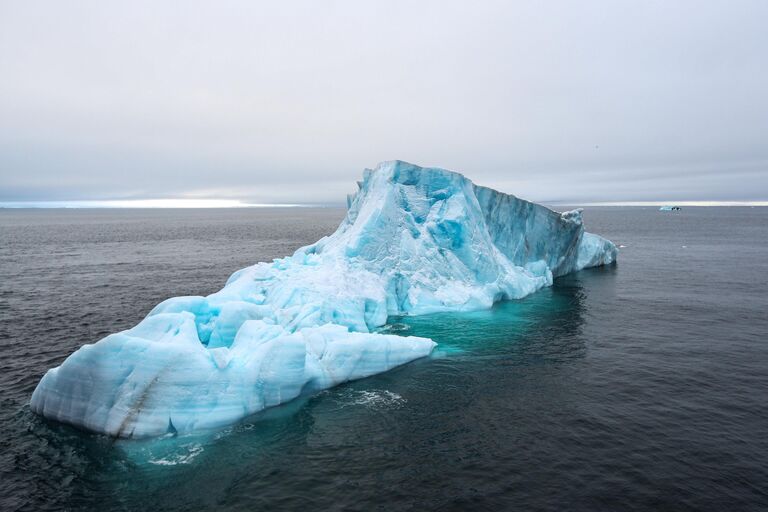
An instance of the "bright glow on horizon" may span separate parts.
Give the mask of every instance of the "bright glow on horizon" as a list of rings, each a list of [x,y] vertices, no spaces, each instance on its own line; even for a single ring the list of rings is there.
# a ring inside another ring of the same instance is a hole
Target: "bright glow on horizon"
[[[305,204],[294,204],[282,203],[278,204],[256,203],[249,203],[232,199],[139,199],[135,200],[106,200],[62,201],[0,202],[0,207],[11,208],[160,208],[165,209],[188,208],[237,208],[260,207],[291,207],[312,206]]]

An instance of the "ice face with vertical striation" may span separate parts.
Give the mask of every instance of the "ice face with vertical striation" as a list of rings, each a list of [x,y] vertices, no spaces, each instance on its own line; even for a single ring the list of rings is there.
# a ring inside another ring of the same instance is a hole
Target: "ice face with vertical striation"
[[[615,262],[617,250],[612,242],[583,231],[581,210],[562,213],[474,184],[459,173],[393,161],[365,171],[358,193],[348,198],[348,214],[335,233],[286,257],[234,272],[222,290],[206,297],[175,297],[158,304],[137,326],[76,350],[62,365],[47,372],[32,395],[31,409],[43,416],[93,431],[119,437],[146,437],[220,427],[268,407],[283,403],[300,395],[379,373],[430,354],[436,343],[428,339],[376,333],[390,315],[415,315],[443,311],[466,311],[490,307],[495,301],[521,298],[553,282],[553,278],[579,269]]]

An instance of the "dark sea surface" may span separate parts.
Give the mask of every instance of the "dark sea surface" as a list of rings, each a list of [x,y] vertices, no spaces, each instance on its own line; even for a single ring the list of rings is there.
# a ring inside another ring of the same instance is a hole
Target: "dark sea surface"
[[[28,401],[41,375],[82,345],[136,324],[154,305],[171,296],[209,294],[221,288],[230,273],[253,263],[287,255],[333,231],[345,212],[334,209],[139,210],[0,210],[0,510],[587,510],[720,510],[768,510],[768,208],[685,208],[679,212],[660,212],[654,208],[587,208],[586,227],[622,245],[618,265],[585,271],[556,280],[554,286],[520,301],[503,303],[489,311],[391,319],[392,331],[432,337],[440,344],[434,355],[382,375],[350,383],[267,411],[222,431],[151,441],[115,441],[40,419],[29,411]]]

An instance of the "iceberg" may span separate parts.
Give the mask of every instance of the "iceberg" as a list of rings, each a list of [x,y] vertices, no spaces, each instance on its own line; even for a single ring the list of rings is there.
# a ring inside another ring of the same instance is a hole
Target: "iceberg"
[[[551,284],[556,277],[588,267],[614,263],[618,251],[612,242],[584,231],[581,210],[559,213],[542,206],[475,184],[459,173],[393,161],[365,171],[357,193],[349,197],[347,215],[335,233],[272,263],[260,263],[233,273],[222,290],[208,296],[174,297],[159,304],[135,327],[83,346],[44,375],[31,397],[31,409],[39,415],[98,433],[127,438],[151,437],[222,427],[271,406],[351,380],[367,377],[429,355],[436,345],[431,339],[380,333],[389,316],[475,310],[490,307],[496,301],[521,298]]]

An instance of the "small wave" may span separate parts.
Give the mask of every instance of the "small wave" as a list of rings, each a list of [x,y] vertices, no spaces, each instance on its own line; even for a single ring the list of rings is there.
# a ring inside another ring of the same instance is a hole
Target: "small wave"
[[[411,329],[409,325],[401,323],[395,323],[393,324],[389,324],[385,325],[378,330],[378,332],[383,333],[394,333],[405,332]]]
[[[191,446],[187,452],[158,459],[149,459],[148,462],[152,464],[159,465],[172,466],[182,464],[188,464],[201,453],[205,450],[199,443]]]
[[[370,391],[355,391],[347,401],[347,405],[359,405],[375,409],[386,408],[398,408],[404,405],[406,401],[401,395],[387,390],[374,390]]]

